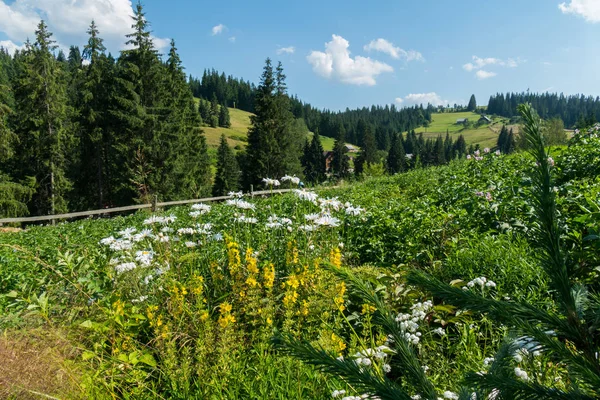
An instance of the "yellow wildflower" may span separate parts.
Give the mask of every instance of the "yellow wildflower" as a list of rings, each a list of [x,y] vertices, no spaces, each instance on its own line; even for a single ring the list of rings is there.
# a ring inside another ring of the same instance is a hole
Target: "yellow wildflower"
[[[362,305],[362,309],[361,313],[364,315],[372,314],[372,313],[376,311],[376,307],[373,306],[369,304],[366,303]]]
[[[335,350],[339,353],[346,349],[346,345],[342,339],[334,333],[332,333],[331,338],[332,341],[336,347],[335,346]]]
[[[342,282],[336,286],[337,293],[335,299],[334,297],[334,302],[340,312],[345,310],[344,301],[344,295],[346,291],[346,287],[344,282]]]
[[[340,268],[342,264],[341,259],[341,253],[340,249],[336,247],[330,251],[330,256],[329,254],[330,262],[331,264],[338,268]]]
[[[251,287],[255,287],[259,284],[258,283],[255,278],[250,276],[246,280],[246,284]]]
[[[270,263],[264,267],[263,272],[263,281],[265,288],[271,289],[273,286],[275,278],[275,274],[274,265]]]
[[[259,270],[257,266],[258,262],[257,258],[253,256],[253,252],[252,248],[247,248],[246,253],[245,259],[248,272],[255,275],[259,273]]]

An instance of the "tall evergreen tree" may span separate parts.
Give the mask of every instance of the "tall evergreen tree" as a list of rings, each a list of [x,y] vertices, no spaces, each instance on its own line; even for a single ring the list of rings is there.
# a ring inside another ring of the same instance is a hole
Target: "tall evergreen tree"
[[[208,121],[207,121],[211,127],[215,128],[219,126],[219,106],[217,97],[215,93],[213,93],[213,94],[210,106],[210,116]]]
[[[469,101],[467,108],[468,111],[476,111],[477,107],[477,104],[476,99],[474,94],[472,94]]]
[[[456,154],[460,157],[465,157],[467,153],[467,145],[463,135],[461,134],[454,144],[454,150]]]
[[[325,179],[326,167],[326,161],[323,148],[321,143],[320,136],[317,130],[314,134],[311,140],[306,142],[304,149],[302,160],[302,164],[304,169],[304,173],[306,181],[312,183],[320,183]]]
[[[344,178],[348,175],[349,165],[349,161],[346,150],[345,145],[345,133],[344,126],[338,122],[336,128],[336,132],[337,132],[332,153],[332,157],[330,167],[333,174],[339,178]]]
[[[388,173],[393,174],[406,171],[406,156],[402,142],[401,132],[400,134],[393,134],[391,140],[391,145],[389,150],[386,164]]]
[[[38,25],[36,32],[36,41],[33,46],[28,45],[20,61],[15,93],[17,127],[16,132],[19,138],[17,168],[18,178],[23,179],[28,176],[35,177],[37,185],[37,191],[33,198],[31,211],[37,214],[52,214],[67,211],[66,195],[72,185],[66,177],[67,159],[72,141],[64,127],[66,115],[67,98],[63,81],[63,71],[51,52],[57,49],[43,19]]]
[[[239,190],[240,170],[235,156],[228,144],[224,133],[221,137],[219,147],[217,151],[217,169],[214,184],[212,190],[212,194],[215,196],[223,196],[230,192]]]
[[[445,151],[444,142],[441,135],[438,135],[438,136],[435,142],[433,152],[433,164],[436,165],[442,165],[446,163]]]
[[[224,104],[223,103],[220,107],[219,116],[219,126],[227,128],[231,127],[230,115],[229,114],[228,107]]]
[[[252,185],[256,186],[260,184],[262,179],[266,177],[274,177],[278,170],[275,160],[278,150],[278,144],[275,135],[274,127],[276,123],[275,119],[277,116],[275,102],[275,93],[276,87],[272,64],[270,59],[267,59],[264,66],[260,84],[259,84],[255,100],[255,115],[250,117],[251,122],[251,126],[248,132],[248,144],[246,152],[246,165],[244,169],[244,187],[248,188]]]
[[[110,197],[107,188],[108,183],[106,177],[107,159],[110,155],[108,132],[106,126],[108,99],[109,92],[107,86],[106,72],[109,67],[107,58],[104,53],[106,50],[96,25],[93,20],[88,31],[89,37],[88,42],[84,48],[83,58],[90,63],[85,69],[83,81],[79,90],[79,122],[80,128],[78,173],[75,188],[83,208],[94,206],[101,208]]]
[[[163,195],[178,198],[201,197],[210,193],[210,181],[211,177],[210,164],[205,136],[200,127],[201,123],[199,114],[196,110],[194,98],[184,73],[174,40],[172,40],[167,63],[167,92],[170,98],[169,102],[168,115],[165,122],[165,131],[166,145],[170,147],[170,158],[165,160],[165,165],[172,166],[171,176],[165,176],[163,182],[171,182],[172,187],[165,186]]]
[[[508,130],[504,124],[501,129],[500,133],[498,137],[497,144],[498,148],[502,153],[506,154],[508,153],[507,149],[508,139]]]
[[[286,79],[281,62],[279,62],[275,71],[275,82],[276,86],[275,95],[275,136],[278,146],[277,158],[278,176],[289,175],[302,175],[303,170],[301,165],[302,147],[306,139],[308,133],[308,129],[304,121],[300,119],[295,120],[291,110],[291,104],[290,99],[287,93]]]

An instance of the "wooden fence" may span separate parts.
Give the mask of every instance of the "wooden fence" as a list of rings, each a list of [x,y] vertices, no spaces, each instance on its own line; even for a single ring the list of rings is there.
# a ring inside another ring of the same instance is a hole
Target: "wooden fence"
[[[148,209],[155,210],[159,208],[197,203],[212,202],[225,200],[233,198],[233,196],[221,196],[201,199],[183,200],[164,202],[154,202],[150,204],[143,204],[102,209],[62,214],[40,216],[13,218],[4,218],[0,219],[0,225],[7,223],[27,223],[45,221],[53,221],[64,219],[68,219],[98,215],[108,215],[116,213],[131,211],[136,211],[142,209]],[[248,194],[253,197],[289,192],[296,189],[279,189],[275,190],[252,191]]]

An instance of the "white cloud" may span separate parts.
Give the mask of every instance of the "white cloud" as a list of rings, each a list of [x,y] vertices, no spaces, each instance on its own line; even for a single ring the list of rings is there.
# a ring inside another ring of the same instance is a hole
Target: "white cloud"
[[[516,68],[521,63],[526,61],[516,58],[509,58],[505,60],[500,59],[492,57],[482,58],[474,55],[472,58],[472,62],[467,63],[463,65],[463,69],[468,72],[476,71],[475,76],[479,79],[485,79],[498,75],[495,73],[482,70],[481,69],[487,66],[497,66],[511,68]]]
[[[558,5],[559,9],[565,14],[573,14],[578,15],[582,17],[589,22],[595,23],[600,22],[600,2],[597,0],[570,0],[568,4],[564,2]]]
[[[425,60],[421,53],[417,51],[411,50],[407,51],[395,46],[390,42],[382,38],[375,39],[377,40],[372,40],[369,44],[364,46],[364,51],[377,51],[385,53],[396,59],[403,59],[407,61],[425,61]]]
[[[497,75],[495,72],[491,72],[483,70],[478,70],[475,74],[475,75],[479,80],[483,80],[494,77]]]
[[[213,36],[218,35],[224,32],[227,28],[226,26],[222,24],[218,24],[212,28],[212,34]]]
[[[552,86],[547,88],[546,88],[542,90],[542,93],[550,92],[554,90],[554,87]]]
[[[9,54],[14,55],[14,54],[16,50],[20,50],[25,46],[20,46],[16,44],[10,40],[3,40],[5,41],[0,41],[0,48],[3,48],[8,51]]]
[[[231,43],[235,43],[236,39],[236,37],[234,36],[232,36],[228,39]]]
[[[552,64],[553,63],[546,61],[544,61],[543,60],[542,65],[547,66],[551,66]]]
[[[450,104],[450,101],[442,99],[440,95],[435,92],[428,93],[421,93],[409,94],[403,98],[399,97],[395,99],[396,104],[400,105],[402,104],[406,104],[406,106],[419,105],[423,104],[424,105],[431,104],[435,106],[444,105]]]
[[[63,47],[73,44],[82,45],[87,39],[87,30],[93,18],[108,49],[116,50],[124,49],[126,40],[125,35],[131,32],[133,9],[131,0],[16,0],[10,4],[0,0],[0,32],[5,33],[13,42],[24,42],[27,37],[34,41],[35,30],[40,20],[44,19],[58,44]],[[160,49],[166,47],[170,41],[165,39],[154,37],[156,47]]]
[[[313,69],[317,74],[326,78],[334,78],[344,83],[358,85],[365,85],[372,86],[376,84],[375,78],[382,73],[389,72],[393,72],[393,68],[389,65],[372,59],[368,57],[356,56],[352,59],[349,49],[349,42],[342,37],[334,34],[331,41],[325,44],[325,52],[317,51],[313,51],[307,56],[307,60],[313,67]]]
[[[277,49],[276,53],[279,55],[284,54],[294,54],[295,50],[295,48],[294,46],[290,46],[288,47],[282,47],[278,49]]]

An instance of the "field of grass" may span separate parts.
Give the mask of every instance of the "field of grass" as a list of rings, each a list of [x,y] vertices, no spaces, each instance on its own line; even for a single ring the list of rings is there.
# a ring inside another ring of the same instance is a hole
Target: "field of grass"
[[[375,375],[398,381],[402,374],[403,353],[394,349],[408,348],[428,372],[422,374],[441,398],[444,391],[459,392],[466,372],[491,371],[488,359],[495,356],[510,329],[488,316],[451,306],[421,287],[406,284],[408,272],[423,271],[439,280],[490,299],[525,302],[546,311],[559,309],[549,290],[549,279],[540,265],[539,250],[528,227],[540,222],[530,211],[535,203],[523,185],[533,164],[528,154],[500,155],[490,153],[477,160],[456,160],[449,165],[343,184],[336,187],[259,199],[246,197],[226,203],[177,208],[108,219],[88,219],[0,234],[0,356],[8,356],[8,367],[0,363],[0,398],[35,398],[34,393],[46,398],[235,399],[331,399],[334,389],[361,396],[363,387],[322,373],[271,344],[274,337],[305,341],[326,351],[334,364],[339,356],[349,370],[361,364]],[[564,247],[576,249],[581,268],[600,264],[594,238],[599,217],[591,211],[600,193],[600,182],[595,178],[598,160],[594,157],[600,138],[583,146],[566,147],[556,158],[558,209],[572,235],[564,236]],[[510,372],[517,368],[528,373],[533,382],[569,390],[572,380],[567,367],[541,368],[557,361],[544,351],[519,360],[509,352]],[[378,322],[384,309],[398,322],[410,317],[410,341],[403,335],[390,338]],[[362,294],[371,287],[382,303],[376,307]],[[411,385],[401,386],[414,397],[422,394]],[[366,283],[363,288],[350,278],[348,273]],[[582,282],[598,282],[580,274]],[[56,351],[40,351],[51,344]]]
[[[429,127],[421,127],[415,130],[418,133],[423,132],[425,138],[436,138],[440,135],[445,138],[447,130],[455,141],[459,135],[463,135],[467,144],[479,144],[481,148],[488,147],[495,147],[499,131],[501,127],[501,119],[494,119],[490,125],[483,125],[478,128],[464,129],[463,125],[457,125],[455,120],[459,119],[468,118],[471,122],[476,123],[481,116],[472,112],[461,112],[459,113],[436,113],[432,114],[432,122]]]
[[[231,127],[229,128],[221,128],[223,127],[213,128],[205,125],[203,128],[209,148],[216,148],[219,144],[221,135],[225,134],[229,145],[233,148],[244,148],[247,144],[247,134],[251,124],[250,119],[252,113],[237,109],[229,108]],[[334,139],[322,136],[321,139],[324,150],[328,151],[333,149]],[[309,132],[308,139],[312,138],[312,132]],[[196,103],[200,100],[196,98]]]

